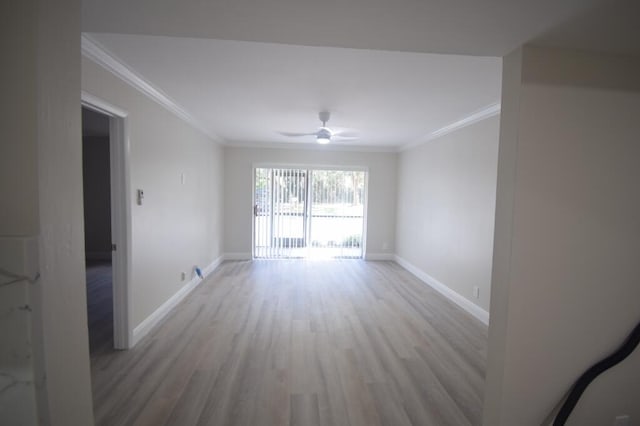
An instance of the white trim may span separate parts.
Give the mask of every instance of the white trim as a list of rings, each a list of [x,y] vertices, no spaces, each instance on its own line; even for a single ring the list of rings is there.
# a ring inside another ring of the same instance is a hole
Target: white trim
[[[220,255],[219,257],[215,259],[212,263],[202,269],[203,276],[206,277],[218,268],[219,265],[225,260],[223,255]]]
[[[234,253],[227,253],[223,254],[223,259],[226,260],[251,260],[253,255],[249,252],[236,252]]]
[[[480,110],[450,124],[444,126],[428,134],[425,138],[413,143],[400,146],[398,151],[404,151],[421,145],[427,142],[438,138],[452,132],[494,116],[501,112],[501,103],[495,103],[485,107]]]
[[[489,313],[439,281],[398,255],[394,255],[395,262],[424,282],[459,306],[486,325],[489,325]]]
[[[114,348],[119,349],[127,349],[131,347],[132,338],[131,309],[131,269],[132,239],[131,235],[132,223],[130,192],[130,146],[128,134],[128,112],[101,99],[85,91],[81,91],[81,104],[90,109],[109,116],[110,159],[111,215],[112,242],[116,244],[117,250],[112,254],[113,286],[113,294]]]
[[[221,143],[221,139],[216,135],[202,123],[190,114],[185,109],[163,92],[144,79],[140,74],[136,72],[90,36],[87,34],[81,34],[81,49],[82,55],[94,62],[121,79],[189,124],[202,132],[216,142]]]
[[[189,282],[180,289],[137,326],[133,329],[132,347],[136,345],[141,339],[147,335],[187,296],[204,280],[199,278],[198,276],[194,276]],[[223,256],[220,256],[209,265],[201,270],[205,279],[223,262]]]
[[[368,253],[364,256],[364,260],[371,261],[391,261],[395,260],[395,255],[391,253]]]
[[[132,316],[131,271],[133,249],[132,244],[132,210],[131,201],[130,150],[128,120],[126,116],[115,116],[110,119],[110,124],[111,204],[112,240],[116,245],[116,249],[112,256],[114,305],[113,309],[114,323],[114,348],[119,349],[127,349],[131,346],[133,325],[131,321]]]
[[[97,97],[83,90],[81,94],[82,105],[94,111],[106,114],[120,117],[124,117],[128,116],[128,112],[119,108],[119,107],[113,105],[100,98]]]

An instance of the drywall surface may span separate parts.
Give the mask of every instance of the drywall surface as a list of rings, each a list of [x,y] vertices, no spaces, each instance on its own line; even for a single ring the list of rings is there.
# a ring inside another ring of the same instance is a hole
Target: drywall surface
[[[0,2],[0,45],[5,59],[0,71],[0,171],[0,268],[18,275],[26,275],[31,272],[23,267],[27,260],[24,248],[25,238],[30,236],[37,259],[38,208],[37,185],[36,69],[35,64],[37,18],[35,1]],[[34,375],[32,339],[29,313],[18,309],[29,303],[29,283],[25,280],[13,282],[16,277],[0,272],[0,398],[0,418],[3,423],[36,425],[38,420]]]
[[[38,19],[36,60],[37,78],[37,107],[36,114],[37,128],[38,200],[40,236],[39,261],[41,278],[32,288],[33,313],[41,316],[41,332],[44,361],[43,372],[36,363],[36,378],[38,386],[46,389],[49,418],[40,416],[40,424],[65,425],[92,425],[93,420],[88,349],[83,234],[81,136],[80,93],[80,2],[76,0],[64,0],[59,2],[37,1]],[[44,404],[40,401],[40,414]]]
[[[225,147],[225,170],[224,174],[225,190],[225,232],[224,243],[225,253],[234,253],[251,254],[253,209],[252,210],[253,165],[266,165],[311,167],[315,166],[364,167],[368,169],[367,231],[365,249],[366,255],[391,255],[395,248],[395,237],[396,167],[397,157],[395,153],[338,151],[309,149],[270,149]]]
[[[18,2],[0,2],[0,44],[4,59],[0,72],[0,181],[0,269],[0,332],[0,422],[8,424],[36,425],[40,420],[44,425],[48,418],[46,390],[41,386],[44,366],[42,323],[42,306],[37,297],[33,298],[34,292],[41,293],[41,287],[26,280],[16,280],[16,275],[34,278],[40,269],[38,263],[38,236],[40,228],[38,210],[38,125],[37,58],[38,42],[37,33],[38,21],[36,0]],[[25,310],[24,306],[30,306],[32,310]]]
[[[516,182],[515,177],[517,144],[499,143],[494,236],[494,247],[492,267],[489,337],[492,347],[487,361],[484,403],[485,407],[483,425],[499,425],[499,410],[488,410],[487,407],[500,407],[502,403],[502,389],[506,347],[505,341],[507,326],[509,278],[513,208]],[[517,140],[520,88],[521,84],[521,49],[503,58],[502,86],[501,97],[500,140]]]
[[[129,113],[127,118],[129,131],[131,191],[128,195],[132,203],[132,259],[131,272],[132,318],[134,327],[138,325],[193,278],[194,266],[206,267],[221,255],[223,174],[222,150],[216,143],[155,102],[90,60],[82,58],[82,89],[87,92]],[[145,192],[142,205],[136,204],[136,192],[139,188]],[[186,272],[186,280],[181,280],[181,272]]]
[[[85,247],[85,254],[88,259],[94,259],[111,260],[111,210],[109,137],[96,137],[84,136],[82,140],[83,160],[83,184]]]
[[[494,224],[498,145],[499,116],[494,116],[446,135],[417,147],[400,153],[398,167],[398,196],[396,246],[396,254],[488,312],[489,307]],[[474,298],[473,287],[479,287],[479,298]]]
[[[0,348],[0,418],[3,424],[28,425],[37,425],[39,418],[37,406],[36,379],[37,374],[33,356],[38,355],[41,359],[41,354],[36,354],[34,340],[43,338],[41,333],[33,333],[32,321],[41,319],[36,316],[41,314],[41,309],[35,314],[31,289],[33,285],[28,279],[18,279],[3,271],[7,271],[20,276],[35,277],[39,269],[37,263],[38,242],[37,237],[26,238],[22,237],[0,237],[0,266],[3,270],[0,275],[0,334],[2,341]],[[30,310],[24,307],[33,307]]]
[[[37,105],[35,51],[37,42],[36,38],[35,1],[3,2],[0,6],[0,19],[3,35],[0,39],[0,46],[7,63],[12,65],[0,67],[0,91],[2,98],[0,105],[0,132],[2,143],[0,143],[0,193],[2,197],[2,208],[0,208],[0,235],[5,236],[35,235],[38,231],[37,205],[38,201],[36,128],[32,120],[23,119],[27,117],[34,117]]]
[[[640,131],[640,60],[565,50],[523,47],[520,61],[504,61],[520,73],[520,85],[505,84],[504,90],[515,90],[512,101],[504,104],[500,145],[499,182],[512,179],[512,185],[499,185],[497,207],[496,242],[509,239],[510,255],[494,255],[494,271],[507,271],[495,275],[505,282],[495,282],[499,300],[506,300],[506,310],[492,301],[490,333],[488,383],[499,379],[500,384],[488,386],[485,401],[485,425],[539,425],[579,375],[617,347],[640,319],[637,302],[640,298],[640,192],[636,189],[640,179],[638,135]],[[634,421],[640,418],[638,373],[640,356],[635,355],[593,383],[567,424],[576,425],[612,424],[616,415],[629,414]]]

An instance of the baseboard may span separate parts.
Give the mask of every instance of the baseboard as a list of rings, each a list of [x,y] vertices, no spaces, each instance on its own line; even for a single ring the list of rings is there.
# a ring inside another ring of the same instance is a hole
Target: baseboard
[[[202,269],[203,276],[206,277],[210,274],[225,260],[223,255],[220,255],[219,257],[215,259],[212,263]]]
[[[203,281],[198,276],[194,276],[190,281],[137,326],[133,329],[132,341],[130,347],[132,348],[169,314],[173,308],[177,305]],[[222,255],[201,270],[205,278],[217,268],[224,259]]]
[[[227,253],[223,254],[223,259],[226,260],[251,260],[252,258],[252,254],[247,252],[237,252],[235,253]]]
[[[391,261],[395,260],[395,256],[393,254],[389,253],[366,253],[364,257],[365,260],[372,261]]]
[[[444,284],[440,282],[398,255],[394,255],[395,262],[440,293],[462,308],[480,321],[487,325],[489,324],[489,313],[450,288]]]

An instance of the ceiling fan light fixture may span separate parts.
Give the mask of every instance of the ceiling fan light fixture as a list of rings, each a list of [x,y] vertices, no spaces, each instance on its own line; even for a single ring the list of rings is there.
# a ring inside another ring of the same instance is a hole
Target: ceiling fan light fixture
[[[327,111],[321,111],[319,114],[319,118],[322,123],[322,127],[320,127],[314,132],[305,133],[293,132],[278,132],[284,136],[293,137],[316,136],[316,143],[321,144],[329,144],[332,140],[352,140],[357,139],[357,135],[352,131],[345,131],[345,129],[340,129],[335,131],[328,127],[327,126],[327,122],[330,117],[330,113]]]

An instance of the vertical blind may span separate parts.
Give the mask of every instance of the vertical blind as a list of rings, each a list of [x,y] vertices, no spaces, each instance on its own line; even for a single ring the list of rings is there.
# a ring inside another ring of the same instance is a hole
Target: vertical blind
[[[362,239],[364,219],[365,171],[325,170],[314,170],[283,168],[255,168],[254,242],[254,256],[258,258],[342,257],[362,258]]]

